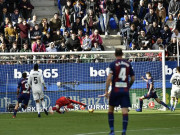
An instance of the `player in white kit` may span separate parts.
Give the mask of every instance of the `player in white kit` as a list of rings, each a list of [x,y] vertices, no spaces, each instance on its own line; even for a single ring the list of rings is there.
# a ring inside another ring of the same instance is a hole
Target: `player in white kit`
[[[34,66],[34,70],[31,71],[28,79],[28,83],[29,85],[32,89],[33,97],[36,103],[36,108],[38,113],[38,117],[41,117],[40,112],[41,108],[40,105],[40,101],[41,99],[41,103],[43,107],[43,109],[46,115],[48,115],[48,113],[45,107],[44,95],[42,87],[44,87],[44,90],[48,89],[46,88],[42,73],[39,70],[38,72],[39,67],[38,64],[35,64]]]
[[[171,107],[171,111],[175,111],[176,105],[178,103],[178,99],[180,96],[180,67],[179,66],[176,68],[177,72],[178,73],[174,73],[171,78],[170,81],[171,84],[172,82],[171,97],[171,102],[170,100]]]

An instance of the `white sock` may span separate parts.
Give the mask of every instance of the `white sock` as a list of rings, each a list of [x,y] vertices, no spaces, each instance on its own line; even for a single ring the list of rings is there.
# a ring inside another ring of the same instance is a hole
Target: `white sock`
[[[173,99],[170,100],[170,105],[173,106]]]
[[[178,102],[178,100],[175,100],[174,106],[174,110],[175,109]]]
[[[43,100],[42,99],[41,103],[43,107],[43,110],[46,109],[45,106],[45,101]]]
[[[36,109],[38,113],[39,115],[40,113],[40,103],[36,103]]]

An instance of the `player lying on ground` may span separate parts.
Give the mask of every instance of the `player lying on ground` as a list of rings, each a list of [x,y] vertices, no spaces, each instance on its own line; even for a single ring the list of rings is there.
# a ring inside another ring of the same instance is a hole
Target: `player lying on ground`
[[[22,76],[23,77],[19,80],[17,90],[17,102],[15,107],[14,110],[13,118],[15,118],[18,110],[21,110],[22,108],[25,109],[27,108],[30,97],[30,88],[28,87],[27,80],[27,73],[23,73]],[[19,103],[23,103],[20,108],[17,107],[19,107]]]
[[[158,97],[154,88],[154,82],[150,72],[146,72],[146,78],[148,79],[146,79],[143,77],[141,77],[147,84],[148,93],[143,96],[139,98],[140,102],[140,108],[135,110],[138,112],[142,112],[143,101],[144,99],[148,99],[149,101],[150,98],[154,98],[158,103],[164,106],[169,109],[170,109],[170,107],[158,98]]]
[[[171,78],[170,81],[171,84],[172,82],[171,97],[171,102],[170,100],[171,107],[171,111],[175,111],[176,105],[178,103],[178,99],[180,96],[180,67],[179,66],[176,68],[177,72],[178,73],[174,73]]]
[[[40,113],[41,109],[40,105],[40,101],[41,99],[41,103],[43,107],[43,109],[46,115],[48,115],[48,113],[45,107],[44,95],[42,87],[44,87],[44,90],[48,89],[46,88],[42,73],[39,70],[38,72],[39,67],[38,64],[35,64],[34,66],[34,70],[32,71],[31,72],[28,79],[28,84],[32,89],[33,97],[36,103],[36,108],[38,113],[38,117],[41,117]]]
[[[65,96],[61,97],[60,98],[56,100],[56,103],[54,107],[50,107],[49,110],[49,111],[52,115],[54,110],[55,111],[61,114],[65,112],[61,112],[59,109],[62,107],[64,107],[67,112],[67,108],[72,109],[75,107],[72,105],[72,103],[75,104],[83,105],[84,107],[88,106],[83,103],[73,100],[70,99],[70,97],[63,97]],[[68,108],[65,107],[66,105],[67,107]]]
[[[112,62],[109,67],[110,67],[110,72],[107,78],[106,83],[105,95],[107,98],[109,97],[109,105],[108,116],[109,126],[111,131],[110,131],[109,135],[115,135],[114,130],[114,107],[118,106],[120,105],[122,109],[123,120],[122,124],[123,126],[123,130],[122,135],[125,135],[126,133],[128,122],[128,107],[131,107],[129,93],[129,89],[132,85],[135,79],[134,72],[130,63],[122,58],[123,54],[122,49],[119,48],[115,50],[116,61]],[[108,89],[111,82],[112,80],[112,90],[109,96]],[[129,75],[130,77],[130,82],[129,79]]]

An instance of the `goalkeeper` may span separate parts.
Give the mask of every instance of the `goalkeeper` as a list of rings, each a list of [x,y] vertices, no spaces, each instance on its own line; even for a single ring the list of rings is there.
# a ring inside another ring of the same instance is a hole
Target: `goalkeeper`
[[[149,101],[150,98],[154,98],[158,103],[164,106],[169,109],[170,109],[170,107],[158,98],[158,97],[154,88],[154,82],[150,72],[146,72],[146,79],[143,77],[141,77],[147,84],[148,93],[143,96],[139,98],[140,102],[140,108],[135,110],[138,112],[142,112],[143,101],[144,99],[148,99]]]
[[[55,111],[61,114],[65,112],[61,112],[59,109],[62,107],[64,107],[67,112],[67,109],[68,107],[69,109],[73,109],[74,107],[72,104],[72,103],[75,104],[83,105],[84,107],[88,106],[83,103],[73,100],[70,99],[70,97],[65,97],[63,96],[61,97],[60,98],[56,100],[56,103],[54,107],[50,107],[49,110],[49,111],[52,115],[54,110]],[[67,107],[66,109],[66,105]]]

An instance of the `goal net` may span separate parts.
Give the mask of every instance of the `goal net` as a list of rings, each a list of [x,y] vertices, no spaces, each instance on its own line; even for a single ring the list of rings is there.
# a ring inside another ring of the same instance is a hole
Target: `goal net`
[[[57,99],[62,96],[67,96],[74,100],[79,101],[88,105],[88,108],[93,108],[99,110],[104,110],[108,109],[108,100],[103,97],[98,97],[98,95],[104,94],[106,78],[108,74],[110,61],[111,62],[115,60],[114,51],[106,51],[102,52],[76,52],[42,53],[1,53],[0,56],[0,77],[0,112],[6,112],[8,104],[15,104],[17,99],[16,93],[18,80],[22,77],[22,73],[26,71],[28,75],[33,68],[34,63],[39,63],[39,69],[43,74],[45,82],[47,87],[47,91],[45,91],[45,101],[47,107],[54,106]],[[145,72],[151,72],[152,76],[154,80],[154,84],[158,97],[165,102],[165,76],[164,69],[165,62],[164,55],[164,51],[124,51],[124,58],[131,62],[134,70],[136,79],[135,82],[130,90],[130,94],[132,106],[132,109],[136,109],[139,103],[138,98],[147,93],[146,84],[141,78],[141,76],[145,76]],[[26,111],[29,112],[36,111],[34,102],[31,94],[30,102]],[[148,105],[152,100],[145,100],[143,108],[149,109]],[[154,101],[156,109],[162,107],[155,102]],[[75,110],[79,109],[79,105],[75,105]]]

